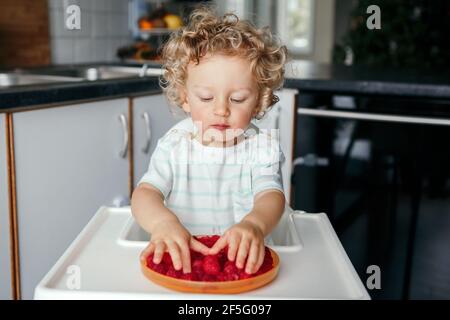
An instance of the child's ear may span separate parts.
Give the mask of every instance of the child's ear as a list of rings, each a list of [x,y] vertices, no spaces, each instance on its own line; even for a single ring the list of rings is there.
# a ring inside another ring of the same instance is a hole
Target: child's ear
[[[187,97],[187,93],[184,87],[179,87],[179,91],[180,99],[182,102],[181,106],[183,110],[187,113],[191,112],[190,111],[190,109],[189,102]]]

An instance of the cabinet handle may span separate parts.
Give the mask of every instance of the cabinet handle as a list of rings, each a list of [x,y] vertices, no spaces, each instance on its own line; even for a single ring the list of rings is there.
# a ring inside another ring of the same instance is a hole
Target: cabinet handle
[[[297,114],[302,115],[314,116],[321,117],[338,118],[349,119],[361,120],[378,121],[388,122],[407,123],[418,124],[435,125],[439,125],[450,126],[450,119],[442,119],[426,117],[410,116],[401,116],[385,114],[377,114],[358,112],[339,111],[318,109],[302,108],[297,108]]]
[[[128,126],[127,119],[124,113],[119,115],[119,120],[121,123],[121,124],[123,131],[123,146],[119,154],[121,156],[119,157],[125,158],[127,154],[128,148],[129,139]]]
[[[312,167],[320,166],[321,167],[327,167],[329,164],[329,159],[325,157],[320,157],[315,154],[306,154],[308,155],[297,157],[299,158],[294,159],[293,164],[294,167],[298,165]]]
[[[148,153],[150,149],[151,139],[151,133],[150,118],[147,112],[144,112],[141,116],[144,120],[145,125],[146,137],[146,142],[143,148],[141,149],[143,153],[147,154]]]

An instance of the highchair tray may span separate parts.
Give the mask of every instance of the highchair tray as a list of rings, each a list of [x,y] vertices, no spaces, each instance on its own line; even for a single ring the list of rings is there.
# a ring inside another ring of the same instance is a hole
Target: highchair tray
[[[371,299],[347,256],[325,213],[311,214],[293,210],[288,208],[282,220],[272,235],[272,244],[268,243],[269,247],[278,253],[280,261],[278,276],[266,286],[247,292],[236,294],[215,294],[183,293],[171,290],[148,281],[142,273],[139,258],[140,253],[148,243],[148,236],[137,224],[132,216],[130,207],[117,208],[101,207],[83,230],[38,285],[35,290],[35,299]]]

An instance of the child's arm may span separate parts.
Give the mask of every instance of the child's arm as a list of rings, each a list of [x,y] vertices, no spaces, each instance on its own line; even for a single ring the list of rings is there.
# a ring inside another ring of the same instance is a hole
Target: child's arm
[[[149,244],[145,250],[141,253],[141,259],[146,259],[148,255],[154,253],[154,263],[160,263],[165,251],[169,252],[176,270],[183,268],[183,272],[187,273],[191,271],[190,254],[189,247],[196,251],[206,254],[209,252],[209,248],[193,238],[189,232],[184,227],[174,213],[164,206],[164,195],[156,188],[149,184],[145,183],[141,183],[133,193],[131,201],[131,207],[133,215],[142,228],[151,234],[151,239]]]
[[[277,190],[272,189],[258,193],[255,197],[253,209],[243,218],[241,222],[228,229],[220,239],[216,243],[210,251],[210,254],[216,254],[223,248],[228,245],[228,259],[232,261],[236,260],[236,266],[243,269],[246,258],[245,271],[250,274],[256,272],[263,263],[265,251],[264,243],[264,239],[273,229],[279,221],[284,211],[285,205],[285,198],[283,193]]]
[[[254,201],[254,205],[252,211],[242,219],[253,223],[260,227],[264,237],[271,233],[280,220],[285,208],[285,197],[283,193],[277,190],[267,190],[256,194]]]

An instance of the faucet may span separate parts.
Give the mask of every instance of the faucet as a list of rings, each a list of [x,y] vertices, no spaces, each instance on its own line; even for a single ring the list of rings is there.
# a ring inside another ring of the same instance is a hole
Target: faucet
[[[146,63],[144,63],[140,70],[139,75],[140,77],[144,77],[146,74],[146,72],[148,68],[148,64]]]

